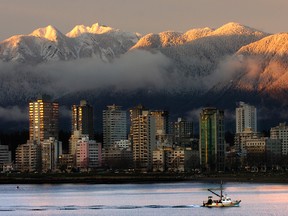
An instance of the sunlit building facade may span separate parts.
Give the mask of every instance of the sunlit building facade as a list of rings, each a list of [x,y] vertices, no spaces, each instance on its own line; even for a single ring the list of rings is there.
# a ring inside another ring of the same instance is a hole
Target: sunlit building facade
[[[131,120],[132,124],[132,133],[133,131],[132,137],[133,137],[132,141],[133,159],[135,166],[135,168],[139,169],[148,170],[152,170],[153,158],[153,152],[156,148],[156,134],[155,117],[151,115],[149,111],[142,111],[142,113],[136,117]]]
[[[137,106],[129,109],[130,121],[130,130],[129,137],[128,137],[131,141],[132,144],[133,140],[133,122],[132,124],[133,119],[138,117],[140,114],[141,116],[143,111],[148,111],[148,109],[144,107],[144,106],[140,104],[140,105]]]
[[[225,142],[224,119],[224,111],[211,107],[202,109],[200,116],[199,122],[200,136],[200,145],[199,149],[200,157],[200,165],[204,168],[208,170],[215,171],[224,171],[225,167]]]
[[[30,102],[29,105],[29,134],[30,140],[34,140],[38,142],[39,143],[45,139],[49,139],[51,137],[55,137],[53,138],[58,139],[58,130],[59,108],[59,104],[56,102],[51,102],[41,99],[36,100],[38,101]]]
[[[78,141],[82,140],[82,138],[84,138],[88,136],[89,137],[87,134],[82,134],[81,131],[74,130],[69,140],[69,154],[73,156],[74,160],[74,165],[76,162],[76,154]]]

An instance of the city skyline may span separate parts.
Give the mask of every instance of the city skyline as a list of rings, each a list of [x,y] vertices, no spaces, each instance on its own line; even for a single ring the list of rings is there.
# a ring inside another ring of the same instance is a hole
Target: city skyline
[[[240,193],[237,203],[244,202],[240,211],[235,209],[236,214],[256,214],[260,213],[283,214],[288,198],[288,128],[286,121],[288,117],[288,49],[288,0],[244,0],[240,1],[222,0],[218,1],[206,0],[87,0],[83,1],[69,0],[12,0],[0,2],[0,27],[0,179],[3,198],[0,210],[16,215],[36,213],[43,214],[100,214],[147,215],[151,214],[168,215],[204,214],[210,201],[218,207],[233,201],[223,188],[229,187],[233,193]],[[216,182],[221,180],[220,192],[212,192]],[[208,190],[214,194],[208,197],[208,202],[201,200]]]
[[[89,26],[98,22],[104,25],[130,32],[137,32],[141,34],[156,33],[170,30],[184,32],[193,28],[200,28],[209,27],[216,28],[228,22],[236,22],[259,29],[266,32],[271,33],[286,32],[287,28],[285,21],[288,17],[285,10],[288,5],[287,1],[281,0],[277,0],[272,2],[259,0],[251,1],[246,0],[239,2],[233,2],[226,0],[215,2],[207,0],[203,1],[198,0],[194,1],[184,0],[180,3],[173,0],[159,0],[155,2],[151,0],[141,1],[124,0],[118,1],[108,1],[100,0],[96,1],[88,0],[84,3],[75,1],[69,3],[69,7],[67,7],[67,1],[62,0],[60,1],[52,0],[39,2],[35,0],[20,1],[15,0],[11,1],[5,1],[1,3],[1,7],[0,24],[2,31],[0,35],[0,41],[19,34],[27,34],[38,28],[52,25],[66,33],[70,31],[75,25],[83,24]]]
[[[201,109],[209,107],[214,107],[225,111],[225,125],[228,125],[229,131],[232,132],[236,132],[237,128],[236,127],[237,121],[236,123],[237,114],[235,109],[237,108],[237,102],[233,109],[229,109],[218,106],[202,106],[196,109],[191,109],[191,111],[186,113],[182,114],[175,113],[170,111],[169,114],[171,118],[168,120],[171,122],[176,122],[178,118],[183,118],[194,123],[194,129],[198,130],[199,116],[201,112]],[[73,106],[77,106],[77,102],[69,106],[59,103],[59,125],[59,129],[67,132],[72,130],[73,125],[73,117],[71,117],[71,113],[73,110]],[[11,116],[12,121],[10,122],[17,126],[17,124],[21,123],[21,127],[17,128],[17,130],[29,130],[29,107],[26,106],[19,111],[18,109],[17,112],[21,112],[21,118],[13,120],[14,116]],[[101,108],[93,105],[92,110],[94,114],[92,124],[94,124],[94,131],[98,132],[102,131],[103,122],[102,115],[105,108],[101,109]],[[257,119],[258,131],[263,131],[268,130],[272,127],[276,126],[280,122],[285,122],[287,118],[283,118],[275,123],[266,125],[260,123],[267,118],[266,115],[268,115],[267,110],[262,110],[261,109],[262,113],[257,113]],[[133,107],[124,107],[120,104],[116,104],[119,106],[127,113],[127,118],[128,117],[129,110]],[[165,110],[164,107],[159,107],[156,109],[144,108],[148,111]],[[255,104],[249,102],[249,105],[258,108]],[[10,121],[5,120],[1,122],[6,123]],[[149,107],[149,104],[144,105],[148,107]],[[85,102],[85,99],[80,100]],[[106,106],[110,106],[107,103]],[[10,114],[5,113],[9,116]],[[5,132],[5,130],[2,131]]]
[[[80,170],[84,171],[90,168],[100,166],[102,162],[102,147],[104,150],[104,164],[115,167],[115,161],[111,155],[117,154],[117,160],[133,160],[134,167],[129,161],[130,166],[141,172],[152,171],[178,171],[185,172],[195,166],[208,171],[225,171],[225,160],[229,158],[229,169],[240,169],[236,153],[241,157],[242,168],[247,163],[251,165],[265,162],[270,169],[277,163],[277,155],[283,157],[287,156],[287,135],[288,130],[285,123],[280,123],[278,127],[271,128],[271,137],[254,131],[249,127],[242,131],[235,134],[234,144],[227,142],[224,125],[225,119],[224,110],[220,110],[214,107],[203,108],[199,116],[199,138],[190,136],[181,143],[177,142],[178,131],[167,132],[168,111],[159,111],[147,110],[141,106],[130,109],[130,119],[132,130],[130,134],[119,132],[126,131],[127,123],[127,111],[121,110],[121,106],[108,105],[107,110],[103,110],[103,143],[98,143],[93,139],[76,129],[69,139],[69,153],[62,154],[62,140],[58,141],[58,136],[52,123],[45,118],[49,116],[51,120],[58,117],[58,103],[46,102],[38,98],[36,102],[29,102],[30,114],[30,128],[43,128],[36,137],[34,130],[30,131],[30,139],[24,144],[17,143],[16,154],[16,168],[22,172],[29,171],[49,172],[57,170],[57,163],[61,168],[63,164],[71,168],[75,166]],[[3,148],[5,156],[9,156],[10,152]],[[116,138],[107,142],[106,137]],[[79,105],[86,105],[86,101],[81,101]],[[49,138],[45,135],[45,131],[49,132]],[[260,165],[257,169],[267,169]],[[157,139],[158,134],[162,136],[161,140]],[[244,106],[245,102],[241,102],[239,106]],[[73,118],[73,108],[71,112]],[[192,164],[188,165],[189,160]],[[57,113],[55,117],[53,112]],[[44,135],[42,139],[40,134]]]

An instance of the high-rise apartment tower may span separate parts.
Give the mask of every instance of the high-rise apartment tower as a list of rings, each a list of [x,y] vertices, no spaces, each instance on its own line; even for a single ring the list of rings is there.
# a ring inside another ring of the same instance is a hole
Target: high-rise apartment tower
[[[241,133],[245,131],[245,129],[250,128],[252,132],[257,132],[257,109],[253,106],[250,105],[243,102],[239,102],[239,106],[236,109],[236,133]]]
[[[135,166],[136,169],[141,169],[148,170],[152,169],[153,161],[153,152],[156,148],[156,131],[155,116],[151,115],[150,111],[143,111],[137,116],[133,116],[135,117],[131,119],[132,125],[131,124],[132,132],[132,143],[133,159]]]
[[[121,106],[116,106],[115,104],[113,105],[107,106],[107,110],[103,110],[103,148],[108,148],[113,145],[115,141],[126,140],[127,138],[127,115],[126,111],[122,110],[121,111]]]
[[[89,139],[93,139],[94,135],[93,122],[93,107],[84,100],[80,100],[80,105],[73,105],[72,108],[72,133],[73,135],[74,131],[80,131],[81,134],[84,134],[89,136]]]
[[[36,141],[39,143],[45,139],[49,139],[51,137],[55,137],[53,138],[58,139],[58,132],[59,106],[57,102],[52,102],[42,99],[38,99],[37,101],[31,102],[29,104],[29,134],[30,140]]]
[[[225,167],[225,145],[224,134],[225,136],[224,127],[224,111],[211,107],[205,108],[201,110],[199,122],[200,134],[200,141],[199,139],[200,145],[199,149],[200,155],[200,162],[201,166],[209,170],[214,171],[224,171]]]

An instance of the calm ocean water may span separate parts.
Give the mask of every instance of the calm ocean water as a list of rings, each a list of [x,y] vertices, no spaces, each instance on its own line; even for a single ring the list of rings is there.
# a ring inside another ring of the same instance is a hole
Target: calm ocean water
[[[21,215],[22,216],[35,215],[40,216],[59,215],[106,215],[112,216],[131,215],[135,216],[150,215],[164,216],[175,215],[188,216],[195,215],[231,215],[235,216],[240,215],[288,215],[288,185],[276,184],[234,183],[227,183],[224,185],[226,193],[234,199],[242,199],[241,207],[221,208],[217,209],[201,207],[202,202],[211,194],[205,189],[220,187],[216,184],[198,183],[166,183],[164,184],[112,184],[114,185],[69,184],[49,185],[51,184],[35,185],[17,185],[11,184],[9,185],[0,185],[0,215],[11,216]]]

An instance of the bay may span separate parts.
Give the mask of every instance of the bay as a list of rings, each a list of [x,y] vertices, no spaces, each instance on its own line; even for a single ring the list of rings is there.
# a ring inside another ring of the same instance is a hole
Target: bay
[[[235,216],[242,215],[287,215],[288,209],[288,185],[284,184],[250,183],[239,183],[229,182],[224,184],[225,192],[233,199],[242,199],[240,207],[220,208],[206,208],[202,207],[203,200],[207,200],[207,196],[212,194],[207,191],[207,188],[217,188],[220,186],[215,183],[186,182],[183,183],[131,184],[26,184],[20,185],[10,184],[0,185],[0,215],[11,216],[19,215],[23,216],[34,215],[40,216],[61,215],[107,215],[111,216],[132,215],[153,215],[157,216],[178,215],[211,215],[215,216],[220,215],[231,215]]]

